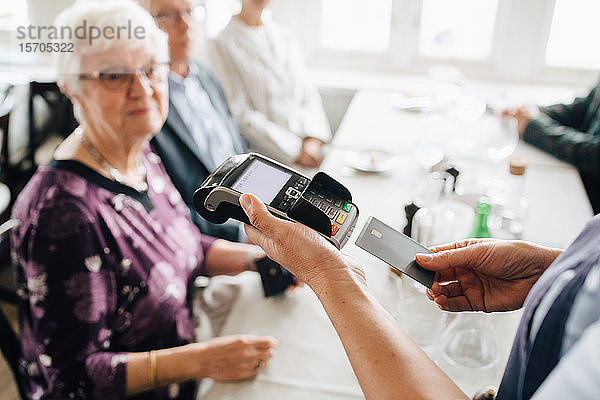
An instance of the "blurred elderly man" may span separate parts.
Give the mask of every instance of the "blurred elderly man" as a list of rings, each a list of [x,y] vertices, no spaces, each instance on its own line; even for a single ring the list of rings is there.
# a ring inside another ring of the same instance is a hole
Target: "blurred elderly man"
[[[152,14],[159,28],[168,33],[171,62],[171,70],[169,76],[169,113],[165,124],[152,141],[152,146],[162,159],[173,182],[190,208],[194,221],[203,233],[233,241],[240,241],[242,237],[241,224],[231,221],[222,225],[212,224],[198,215],[193,208],[192,197],[194,191],[214,169],[230,156],[248,151],[246,145],[240,134],[236,123],[231,115],[221,87],[216,77],[208,67],[193,60],[194,38],[198,36],[196,31],[192,3],[188,0],[138,0]]]

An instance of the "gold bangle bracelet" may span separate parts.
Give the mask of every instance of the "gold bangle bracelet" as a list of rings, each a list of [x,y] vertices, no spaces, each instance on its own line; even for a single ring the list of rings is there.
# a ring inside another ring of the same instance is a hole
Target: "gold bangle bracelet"
[[[149,353],[149,375],[150,387],[155,389],[158,385],[157,366],[157,355],[155,350],[151,350]]]

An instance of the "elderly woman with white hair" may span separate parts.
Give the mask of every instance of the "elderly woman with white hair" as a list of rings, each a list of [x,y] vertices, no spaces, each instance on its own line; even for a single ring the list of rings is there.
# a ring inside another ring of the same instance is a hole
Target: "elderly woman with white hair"
[[[197,275],[234,274],[246,269],[258,255],[256,247],[202,236],[190,219],[188,209],[169,179],[159,158],[149,148],[148,141],[165,121],[168,104],[168,55],[167,38],[154,24],[152,17],[138,5],[128,0],[78,1],[59,16],[56,24],[73,28],[80,26],[115,27],[98,39],[74,37],[72,53],[58,53],[59,84],[73,102],[80,125],[57,149],[51,162],[39,168],[16,202],[12,216],[22,221],[11,237],[18,289],[23,352],[22,368],[29,384],[27,391],[29,399],[84,398],[193,399],[196,379],[206,377],[222,381],[254,377],[272,355],[275,341],[268,337],[238,336],[221,337],[202,343],[194,343],[189,287]],[[121,32],[121,38],[114,37],[118,26],[138,28],[136,36]]]

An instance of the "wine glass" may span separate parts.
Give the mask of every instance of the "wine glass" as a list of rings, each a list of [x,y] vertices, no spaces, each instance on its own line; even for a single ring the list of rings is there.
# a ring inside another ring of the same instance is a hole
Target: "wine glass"
[[[514,151],[517,145],[519,138],[516,119],[507,117],[499,117],[498,119],[494,118],[490,118],[487,124],[483,124],[480,128],[481,134],[484,141],[486,154],[489,159],[496,163],[509,157]]]
[[[502,162],[514,152],[519,140],[519,136],[517,126],[517,122],[514,118],[493,116],[486,116],[478,121],[476,126],[475,137],[480,146],[482,152],[489,161],[482,171],[478,179],[479,184],[487,195],[492,199],[492,204],[496,203],[498,198],[503,190],[505,185],[505,173]]]
[[[470,124],[480,119],[485,112],[486,108],[486,103],[480,98],[472,94],[464,93],[466,94],[461,95],[448,110],[448,116],[464,124]]]

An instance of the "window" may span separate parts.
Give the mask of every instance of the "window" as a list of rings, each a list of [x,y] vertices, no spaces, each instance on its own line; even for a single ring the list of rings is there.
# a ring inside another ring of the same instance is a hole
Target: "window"
[[[24,0],[14,1],[10,1],[6,0],[1,2],[0,3],[0,27],[4,27],[8,30],[11,30],[20,25],[28,25],[28,17],[27,2]]]
[[[228,23],[232,15],[239,13],[241,6],[241,1],[237,0],[204,0],[204,6],[206,10],[206,14],[208,18],[205,19],[206,27],[206,33],[209,38],[215,37]]]
[[[448,64],[461,70],[467,78],[476,76],[482,79],[500,79],[510,81],[531,81],[575,84],[587,86],[597,79],[597,71],[600,67],[600,53],[597,49],[595,25],[600,9],[600,0],[314,0],[272,0],[272,18],[292,31],[298,39],[310,67],[343,69],[382,73],[407,72],[427,72],[433,65]],[[202,0],[206,8],[206,28],[209,38],[225,26],[231,15],[239,10],[240,0]]]
[[[596,23],[600,14],[600,2],[596,0],[556,0],[546,54],[546,61],[549,65],[561,67],[570,67],[588,69],[600,69],[600,53]]]
[[[199,10],[196,14],[196,18],[204,24],[204,31],[208,38],[213,38],[218,35],[218,33],[226,27],[233,15],[239,14],[241,7],[241,0],[203,0],[199,3],[200,5]],[[271,12],[270,8],[266,8],[263,14],[263,19],[268,21],[271,17]]]
[[[348,50],[372,52],[381,52],[387,50],[389,46],[392,5],[392,0],[323,0],[321,11],[321,43],[324,47],[339,50]]]
[[[441,57],[471,59],[485,59],[490,55],[492,44],[497,5],[497,0],[424,0],[423,4],[420,35],[420,45],[419,49],[422,54],[435,57]]]

